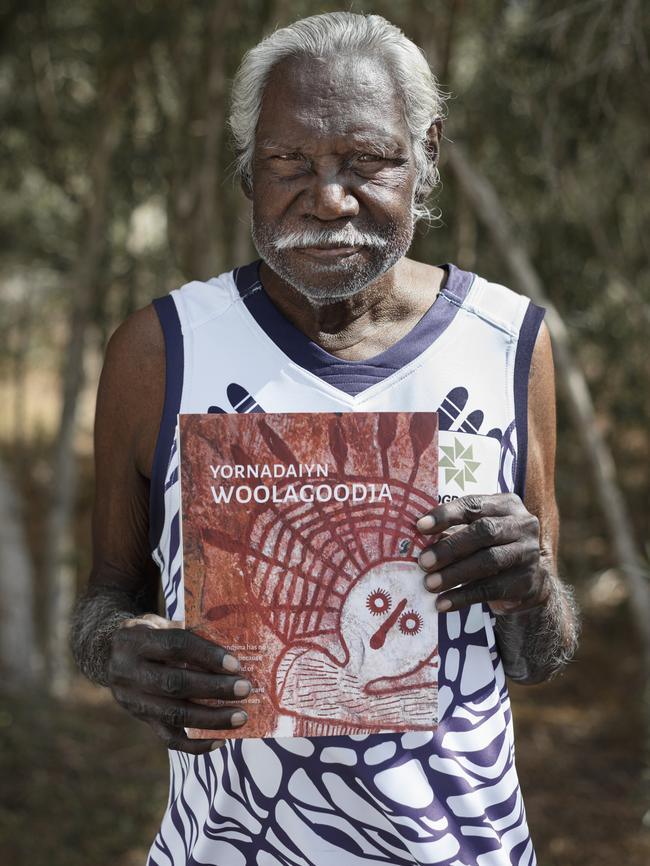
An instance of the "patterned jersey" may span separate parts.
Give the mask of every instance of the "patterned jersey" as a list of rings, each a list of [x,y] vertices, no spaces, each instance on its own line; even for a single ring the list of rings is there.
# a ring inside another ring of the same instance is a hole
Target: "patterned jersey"
[[[216,865],[221,866],[404,866],[435,864],[450,866],[534,866],[535,858],[515,768],[511,710],[489,606],[477,604],[458,612],[439,613],[438,726],[431,731],[337,735],[335,725],[323,727],[323,736],[228,740],[223,748],[199,757],[170,750],[171,779],[168,806],[150,852],[148,866]],[[310,340],[280,313],[259,283],[259,261],[204,282],[192,282],[155,303],[166,345],[166,393],[151,482],[151,547],[160,568],[168,618],[183,619],[183,598],[177,422],[178,413],[233,412],[438,411],[440,423],[439,497],[442,502],[465,494],[514,491],[523,496],[527,448],[527,401],[530,360],[543,312],[521,295],[446,264],[447,278],[433,305],[409,333],[383,353],[363,362],[338,359]]]

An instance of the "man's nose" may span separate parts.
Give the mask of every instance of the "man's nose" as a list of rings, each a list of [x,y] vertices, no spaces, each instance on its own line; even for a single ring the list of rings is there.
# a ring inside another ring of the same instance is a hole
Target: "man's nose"
[[[315,178],[311,190],[308,208],[311,216],[326,221],[355,217],[359,211],[358,201],[348,188],[338,180],[333,178],[325,179]]]

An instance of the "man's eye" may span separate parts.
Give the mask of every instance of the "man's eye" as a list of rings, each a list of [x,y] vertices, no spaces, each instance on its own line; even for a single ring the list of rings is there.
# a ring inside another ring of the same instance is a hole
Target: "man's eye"
[[[277,159],[283,161],[299,161],[297,160],[303,161],[304,159],[300,154],[296,153],[290,153],[288,154],[279,154],[274,157]]]
[[[385,158],[379,154],[373,154],[367,153],[357,155],[356,161],[364,163],[383,162]]]

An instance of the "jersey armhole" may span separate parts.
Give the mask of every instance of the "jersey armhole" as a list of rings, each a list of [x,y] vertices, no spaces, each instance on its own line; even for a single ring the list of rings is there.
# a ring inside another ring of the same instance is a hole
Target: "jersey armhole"
[[[175,439],[175,432],[181,400],[184,374],[184,359],[182,330],[176,306],[172,296],[168,295],[152,302],[159,319],[164,338],[165,354],[165,391],[163,409],[154,454],[150,487],[149,514],[149,542],[152,553],[158,545],[164,524],[164,505],[165,479]]]
[[[514,377],[514,396],[517,451],[514,479],[514,491],[523,500],[525,492],[528,442],[528,391],[530,367],[534,348],[539,330],[546,311],[530,301],[520,328],[515,358]]]

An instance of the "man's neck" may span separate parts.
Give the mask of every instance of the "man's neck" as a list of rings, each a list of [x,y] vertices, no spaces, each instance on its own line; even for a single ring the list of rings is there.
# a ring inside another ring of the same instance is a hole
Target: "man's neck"
[[[410,331],[432,304],[444,280],[445,272],[439,268],[435,268],[402,258],[397,264],[351,298],[327,304],[314,304],[307,297],[285,282],[264,261],[261,266],[261,280],[269,297],[282,313],[311,340],[335,356],[348,360],[364,360],[385,351]]]

